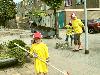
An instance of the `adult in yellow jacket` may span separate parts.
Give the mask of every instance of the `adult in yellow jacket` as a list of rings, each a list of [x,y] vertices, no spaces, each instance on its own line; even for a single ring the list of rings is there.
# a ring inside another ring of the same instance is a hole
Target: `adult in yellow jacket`
[[[33,53],[34,61],[34,67],[36,75],[47,75],[48,71],[48,67],[46,63],[44,62],[47,62],[49,57],[48,48],[49,47],[45,46],[47,45],[42,42],[41,41],[42,36],[40,32],[35,32],[37,33],[34,33],[33,37],[35,42],[33,43],[30,49],[30,54],[32,55]]]
[[[74,13],[71,15],[72,22],[72,26],[74,31],[74,45],[75,43],[74,51],[80,51],[78,50],[82,49],[81,40],[80,42],[80,37],[83,32],[83,29],[81,29],[85,26],[84,25],[79,18],[78,20],[76,16]]]

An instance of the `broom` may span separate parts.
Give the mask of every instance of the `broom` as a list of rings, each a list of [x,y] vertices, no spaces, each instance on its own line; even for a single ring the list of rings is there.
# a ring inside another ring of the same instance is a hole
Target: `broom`
[[[65,75],[69,75],[68,71],[67,73],[66,73],[57,68],[51,64],[46,62],[42,59],[38,57],[37,56],[38,59],[50,66],[61,73]],[[30,54],[30,52],[24,48],[20,46],[19,45],[19,44],[14,43],[14,44],[23,50]]]

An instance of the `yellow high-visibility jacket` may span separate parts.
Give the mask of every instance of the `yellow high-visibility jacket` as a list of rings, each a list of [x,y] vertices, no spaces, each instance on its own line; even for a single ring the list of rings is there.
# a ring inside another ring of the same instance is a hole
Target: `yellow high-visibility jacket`
[[[43,61],[40,60],[38,58],[34,58],[34,64],[35,72],[38,73],[42,72],[43,73],[47,73],[48,71],[48,69],[47,64],[43,62],[44,61],[46,62],[46,58],[47,60],[49,58],[48,47],[47,48],[46,44],[42,43],[38,44],[35,43],[34,45],[33,43],[30,49],[30,54],[36,53],[37,54],[39,58],[41,58]]]
[[[73,33],[73,27],[69,25],[64,26],[66,27],[66,35],[72,35]]]
[[[83,32],[82,27],[84,27],[84,25],[79,18],[78,20],[76,16],[76,19],[74,20],[72,20],[72,26],[74,30],[74,33],[82,33]]]

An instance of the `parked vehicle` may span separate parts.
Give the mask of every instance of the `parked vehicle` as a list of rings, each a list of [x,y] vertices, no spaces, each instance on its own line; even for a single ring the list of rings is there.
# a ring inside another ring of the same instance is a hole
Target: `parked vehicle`
[[[88,20],[87,22],[88,28],[88,32],[91,34],[98,32],[100,32],[100,18],[98,19]],[[86,21],[82,20],[83,23],[86,23],[84,22]]]
[[[88,32],[92,34],[92,33],[99,32],[100,32],[100,19],[94,19],[96,20],[89,21],[88,24]]]
[[[34,33],[36,31],[38,31],[42,33],[43,37],[54,37],[55,35],[55,29],[50,27],[41,26],[40,24],[38,27],[36,23],[35,23],[31,25],[31,32]]]

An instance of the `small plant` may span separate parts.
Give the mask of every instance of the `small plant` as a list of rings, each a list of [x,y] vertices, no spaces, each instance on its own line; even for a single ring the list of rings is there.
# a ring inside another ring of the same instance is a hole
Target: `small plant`
[[[56,47],[54,48],[58,49],[59,49],[59,48],[63,50],[64,49],[65,49],[69,46],[67,42],[66,43],[62,42],[57,42],[56,45]]]
[[[11,49],[15,47],[18,47],[13,43],[16,43],[23,47],[25,47],[26,44],[21,40],[20,40],[14,39],[16,40],[9,41],[8,46],[9,49]]]

